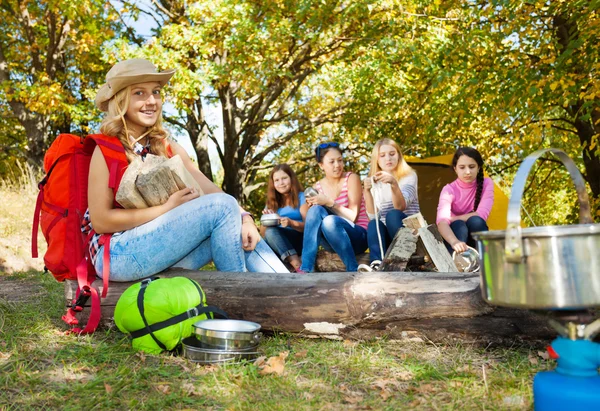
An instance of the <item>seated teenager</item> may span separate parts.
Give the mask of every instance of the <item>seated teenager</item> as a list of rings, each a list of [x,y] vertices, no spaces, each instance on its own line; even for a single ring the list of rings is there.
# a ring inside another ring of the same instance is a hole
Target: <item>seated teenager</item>
[[[481,231],[487,231],[488,227],[486,222],[492,208],[494,197],[493,181],[489,178],[484,178],[483,169],[483,160],[481,155],[476,149],[468,147],[461,147],[456,152],[453,158],[452,163],[457,179],[443,188],[439,199],[436,222],[440,233],[444,239],[446,247],[451,254],[454,250],[458,253],[466,251],[468,246],[476,247],[476,242],[470,234]]]
[[[261,227],[261,233],[267,243],[283,261],[291,265],[294,271],[300,269],[304,226],[304,221],[308,209],[302,187],[299,182],[295,173],[288,164],[279,164],[274,167],[269,176],[267,191],[267,202],[262,214],[278,214],[280,218],[280,225],[276,227]]]
[[[368,227],[368,244],[370,256],[371,266],[364,267],[367,271],[378,269],[389,245],[397,232],[403,225],[403,219],[420,211],[417,190],[417,174],[406,162],[398,144],[393,140],[385,138],[376,143],[373,149],[369,177],[364,180],[364,195],[367,213],[370,219]]]
[[[358,267],[356,254],[363,253],[367,247],[367,231],[368,219],[365,208],[360,179],[357,175],[351,172],[344,172],[344,163],[341,148],[337,142],[321,143],[315,150],[316,159],[319,167],[325,174],[324,178],[318,181],[314,186],[318,194],[311,197],[306,197],[306,201],[309,205],[305,223],[302,262],[299,272],[314,272],[316,257],[319,245],[330,251],[336,252],[344,263],[347,271],[356,271]]]
[[[96,105],[106,113],[100,128],[102,140],[109,144],[110,150],[104,145],[96,146],[91,159],[89,175],[88,206],[82,229],[91,239],[89,248],[92,261],[100,277],[109,273],[112,281],[132,281],[153,275],[170,267],[197,269],[213,260],[218,270],[237,272],[251,271],[270,272],[289,272],[280,260],[261,239],[252,217],[240,207],[234,198],[224,193],[200,172],[180,145],[167,139],[167,134],[162,125],[162,88],[174,74],[174,70],[158,72],[151,62],[141,59],[133,59],[118,63],[107,73],[106,82],[100,89],[95,100]],[[144,157],[147,153],[168,157],[179,153],[186,168],[196,180],[206,195],[200,196],[198,190],[186,188],[172,194],[164,204],[141,209],[122,209],[115,198],[119,183],[128,163],[138,156]],[[107,167],[113,152],[121,152],[125,167]],[[102,253],[108,245],[110,254],[106,264]],[[109,238],[101,234],[112,234]]]

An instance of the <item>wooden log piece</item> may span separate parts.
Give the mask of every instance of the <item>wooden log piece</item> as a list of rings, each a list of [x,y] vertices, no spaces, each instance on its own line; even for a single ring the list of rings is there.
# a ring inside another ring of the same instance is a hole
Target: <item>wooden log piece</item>
[[[315,263],[315,272],[342,272],[346,271],[345,265],[337,253],[324,250],[319,250],[317,253],[317,257]],[[356,256],[358,264],[369,264],[370,262],[368,253],[364,253]]]
[[[419,323],[424,322],[424,331],[446,323],[445,332],[485,336],[488,331],[493,334],[514,335],[524,332],[534,339],[536,335],[514,326],[514,318],[493,317],[495,321],[485,321],[487,317],[492,318],[495,309],[482,300],[478,276],[473,274],[453,273],[345,273],[339,272],[306,274],[238,273],[196,271],[180,269],[171,269],[159,275],[163,277],[184,276],[194,279],[203,287],[209,304],[217,306],[226,311],[231,318],[258,322],[265,329],[341,338],[357,330],[384,330],[407,324],[407,328],[420,330]],[[119,296],[131,283],[111,283],[107,296],[102,302],[104,320],[111,320]],[[65,298],[70,302],[76,290],[76,282],[70,281],[65,284]],[[102,282],[97,280],[93,286],[101,290]]]
[[[414,214],[407,217],[402,220],[404,226],[410,228],[414,230],[417,230],[422,227],[426,227],[427,223],[420,212],[415,214]]]
[[[412,228],[401,227],[395,235],[384,257],[380,271],[404,271],[411,257],[416,251],[417,236],[414,235]]]
[[[181,189],[188,187],[194,188],[202,195],[204,194],[199,184],[185,167],[181,158],[179,155],[175,155],[165,162],[165,165],[167,165],[171,171],[174,179],[178,188]]]
[[[439,272],[459,272],[453,261],[444,244],[444,241],[435,224],[432,224],[428,226],[419,228],[418,233],[428,253]]]
[[[138,209],[147,208],[148,206],[136,186],[136,179],[144,164],[139,157],[130,163],[121,180],[116,196],[116,201],[122,206],[127,209],[132,209],[136,208]]]
[[[156,206],[164,204],[172,194],[178,191],[179,189],[168,165],[167,166],[164,162],[159,165],[149,170],[142,170],[136,181],[136,186],[147,204],[151,206]]]

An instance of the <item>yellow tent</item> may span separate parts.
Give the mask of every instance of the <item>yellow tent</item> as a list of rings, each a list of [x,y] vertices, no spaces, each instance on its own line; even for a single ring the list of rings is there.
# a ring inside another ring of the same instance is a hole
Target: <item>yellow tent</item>
[[[406,157],[407,162],[416,171],[418,178],[418,193],[421,212],[424,217],[429,224],[435,223],[438,202],[441,191],[444,186],[456,179],[456,175],[452,167],[452,159],[453,155],[445,155],[443,156],[431,157],[424,159]],[[490,230],[504,230],[506,227],[507,212],[509,199],[494,182],[494,203],[489,217],[487,221]]]

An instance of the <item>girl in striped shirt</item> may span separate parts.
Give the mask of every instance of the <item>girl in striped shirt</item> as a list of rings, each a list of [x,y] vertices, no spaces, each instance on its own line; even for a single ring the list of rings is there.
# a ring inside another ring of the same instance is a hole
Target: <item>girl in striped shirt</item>
[[[364,180],[364,195],[368,216],[370,220],[368,227],[368,244],[370,253],[371,269],[377,269],[381,263],[382,258],[399,228],[403,226],[403,219],[420,211],[417,190],[417,174],[406,162],[400,148],[396,142],[387,138],[378,141],[373,148],[369,177]],[[380,248],[379,235],[381,240],[382,250]],[[379,223],[379,234],[377,228]]]
[[[313,196],[307,196],[306,201],[309,205],[305,223],[303,245],[302,265],[297,272],[302,273],[314,271],[317,252],[319,245],[330,251],[334,251],[338,254],[345,265],[347,271],[356,271],[358,267],[356,254],[363,253],[367,247],[367,231],[368,219],[362,194],[360,179],[356,174],[344,171],[344,163],[341,149],[338,143],[328,142],[316,146],[315,153],[319,168],[324,172],[325,177],[317,182],[314,187],[318,193]]]

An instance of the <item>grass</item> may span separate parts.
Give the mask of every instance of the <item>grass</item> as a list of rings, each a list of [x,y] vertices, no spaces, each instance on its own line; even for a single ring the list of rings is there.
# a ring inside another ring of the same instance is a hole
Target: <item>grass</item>
[[[486,347],[464,341],[450,340],[440,345],[412,333],[399,340],[377,339],[366,341],[337,341],[308,339],[286,334],[275,334],[265,338],[260,349],[267,358],[288,352],[282,374],[263,374],[255,363],[202,366],[168,354],[153,356],[134,352],[127,337],[115,330],[101,330],[92,336],[64,335],[65,328],[59,318],[62,314],[63,286],[36,269],[19,269],[9,274],[6,258],[0,274],[0,410],[27,409],[110,409],[307,410],[338,410],[345,409],[378,410],[419,409],[447,410],[460,409],[530,409],[532,402],[531,386],[534,373],[555,366],[538,355],[538,346]],[[20,207],[11,209],[11,228],[2,227],[2,238],[8,233],[7,243],[13,244],[11,261],[22,261],[22,267],[36,266],[20,248],[28,247],[32,202],[36,194],[4,185],[0,190],[0,215],[6,216],[15,199],[21,198]]]

